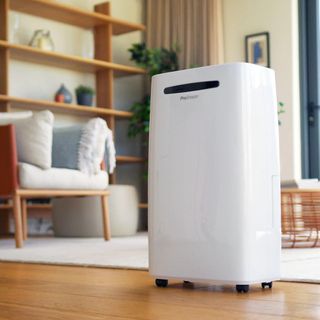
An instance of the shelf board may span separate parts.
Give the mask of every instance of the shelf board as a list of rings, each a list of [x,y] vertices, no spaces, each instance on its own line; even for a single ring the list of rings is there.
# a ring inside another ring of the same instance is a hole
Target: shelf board
[[[140,209],[148,209],[148,203],[140,203],[139,206]]]
[[[24,45],[10,43],[6,41],[0,40],[0,48],[9,49],[10,57],[17,60],[35,63],[72,70],[83,72],[88,72],[93,73],[102,70],[113,70],[116,77],[137,74],[145,74],[145,70],[141,68],[133,67],[100,60],[91,59],[49,51],[46,51]]]
[[[91,116],[114,116],[120,118],[130,118],[132,115],[132,112],[116,110],[111,108],[103,107],[98,107],[82,106],[74,104],[70,104],[54,102],[52,101],[40,100],[21,98],[3,95],[0,95],[0,102],[5,102],[10,103],[11,107],[15,108],[24,109],[47,109],[61,113],[75,114],[80,115]]]
[[[27,204],[27,208],[29,209],[50,210],[52,209],[52,205],[50,204]],[[12,204],[0,204],[0,210],[3,209],[12,209]]]
[[[0,209],[7,210],[8,209],[12,209],[12,205],[10,204],[0,204]]]
[[[117,156],[116,158],[117,162],[122,163],[142,163],[146,161],[146,159],[142,157],[128,156]]]
[[[52,209],[52,205],[50,204],[27,204],[27,208],[30,209],[48,210],[51,210]]]
[[[66,5],[50,0],[9,0],[9,5],[11,10],[33,15],[52,20],[84,28],[92,28],[98,26],[109,24],[111,23],[114,36],[134,31],[145,31],[145,26],[141,24],[127,22],[101,13],[87,11],[76,7]]]

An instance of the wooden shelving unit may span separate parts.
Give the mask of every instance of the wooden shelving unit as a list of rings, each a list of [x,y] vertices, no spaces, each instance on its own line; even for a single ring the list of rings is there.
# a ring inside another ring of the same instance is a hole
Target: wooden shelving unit
[[[112,63],[112,36],[119,35],[134,31],[145,31],[145,25],[129,22],[110,16],[110,4],[106,2],[95,6],[93,12],[66,5],[50,0],[0,0],[0,112],[10,111],[11,108],[39,110],[48,109],[56,113],[64,113],[91,117],[98,116],[104,118],[108,123],[109,128],[115,132],[115,119],[128,119],[132,116],[132,112],[118,110],[114,107],[113,90],[113,82],[115,77],[135,75],[146,73],[143,69],[135,67]],[[96,93],[97,107],[89,107],[72,104],[59,103],[50,101],[10,96],[8,87],[9,79],[9,64],[11,59],[32,63],[89,73],[94,73],[96,77]],[[93,29],[95,44],[95,59],[89,59],[57,52],[44,51],[24,45],[9,43],[8,38],[8,19],[10,10],[16,11],[87,29]],[[126,155],[117,155],[117,164],[132,164],[145,162],[144,158]],[[45,209],[50,210],[51,205],[34,204],[27,206],[32,209]],[[0,210],[11,210],[11,205],[0,204]],[[110,183],[116,183],[115,175],[110,175]],[[139,208],[146,208],[148,204],[140,204]]]
[[[105,119],[108,123],[109,128],[115,132],[115,119],[129,119],[133,113],[115,109],[113,101],[113,85],[114,77],[142,74],[146,73],[143,69],[135,67],[112,63],[112,36],[135,31],[145,31],[145,25],[129,22],[110,16],[110,4],[106,2],[95,6],[93,12],[58,3],[53,0],[0,0],[0,111],[8,111],[12,108],[29,109],[49,109],[57,113],[65,113],[91,117],[99,116]],[[96,77],[96,93],[97,107],[91,107],[40,100],[10,96],[8,86],[8,71],[10,59],[14,59],[22,61],[88,73],[94,73]],[[93,29],[95,44],[95,59],[89,59],[77,56],[68,55],[63,53],[45,51],[19,44],[13,44],[8,41],[8,17],[10,9],[16,11],[68,24],[80,27]],[[137,156],[117,156],[118,163],[141,163],[146,160]],[[117,182],[114,174],[110,178],[111,183]]]

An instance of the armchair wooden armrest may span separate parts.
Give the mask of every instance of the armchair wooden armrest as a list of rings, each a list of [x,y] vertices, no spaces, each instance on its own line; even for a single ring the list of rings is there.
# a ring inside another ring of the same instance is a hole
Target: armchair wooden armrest
[[[17,157],[17,153],[14,125],[7,125],[5,126],[0,126],[0,188],[0,196],[5,197],[12,196],[18,188],[18,173],[17,169],[18,163]]]
[[[16,247],[18,248],[22,247],[23,242],[22,235],[21,203],[20,197],[17,193],[18,187],[18,167],[17,152],[14,125],[7,125],[5,126],[0,126],[0,146],[1,150],[0,155],[0,197],[8,197],[12,198],[13,204],[13,211],[15,222],[15,235]]]

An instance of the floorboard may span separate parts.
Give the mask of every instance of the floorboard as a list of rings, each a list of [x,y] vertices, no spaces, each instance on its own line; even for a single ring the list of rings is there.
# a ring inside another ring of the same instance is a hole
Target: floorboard
[[[253,286],[249,294],[237,294],[232,286],[216,286],[205,284],[183,285],[177,281],[172,281],[168,288],[156,288],[153,284],[153,278],[143,271],[59,266],[28,264],[0,263],[0,320],[17,319],[21,320],[30,319],[80,319],[96,320],[103,319],[141,319],[145,320],[164,319],[204,319],[246,319],[320,319],[320,285],[312,284],[277,282],[272,290],[263,290],[258,286]]]

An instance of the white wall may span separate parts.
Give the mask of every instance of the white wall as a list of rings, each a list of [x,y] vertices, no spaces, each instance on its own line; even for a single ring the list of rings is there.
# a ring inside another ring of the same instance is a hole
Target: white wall
[[[280,143],[281,175],[282,179],[301,178],[300,114],[299,85],[298,29],[298,0],[223,0],[224,35],[225,45],[225,62],[245,61],[245,49],[244,40],[246,35],[266,31],[270,32],[271,68],[275,69],[276,75],[278,100],[285,103],[286,114],[281,115],[282,124],[280,127]]]

